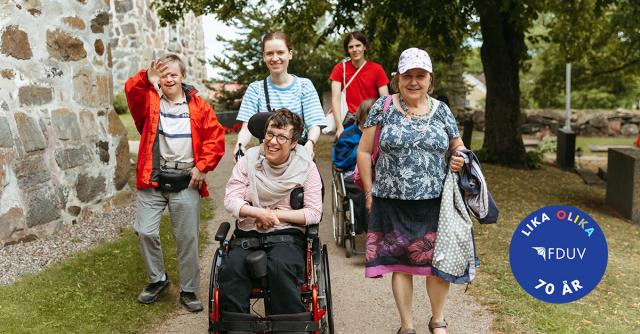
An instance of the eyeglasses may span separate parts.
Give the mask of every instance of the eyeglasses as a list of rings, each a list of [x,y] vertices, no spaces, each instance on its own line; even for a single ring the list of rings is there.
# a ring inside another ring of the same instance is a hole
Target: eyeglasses
[[[265,141],[270,141],[275,137],[278,144],[283,145],[288,141],[292,141],[292,138],[287,137],[283,135],[276,135],[272,132],[268,131],[270,132],[266,132],[265,137]]]

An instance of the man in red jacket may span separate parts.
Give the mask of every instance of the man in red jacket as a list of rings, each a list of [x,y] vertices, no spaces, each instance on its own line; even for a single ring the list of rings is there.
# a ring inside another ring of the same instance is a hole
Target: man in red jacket
[[[204,308],[196,295],[199,285],[198,231],[199,219],[199,196],[208,196],[205,180],[206,173],[214,169],[224,154],[224,130],[217,120],[215,114],[209,104],[197,95],[194,87],[181,83],[185,76],[185,65],[178,56],[170,54],[153,61],[148,69],[140,71],[125,82],[125,91],[130,111],[141,137],[136,174],[137,200],[137,212],[134,228],[138,235],[141,252],[144,259],[149,278],[149,285],[138,295],[138,302],[146,304],[153,303],[170,282],[164,268],[159,232],[160,217],[168,205],[174,235],[177,244],[180,279],[180,301],[190,312],[199,312]]]

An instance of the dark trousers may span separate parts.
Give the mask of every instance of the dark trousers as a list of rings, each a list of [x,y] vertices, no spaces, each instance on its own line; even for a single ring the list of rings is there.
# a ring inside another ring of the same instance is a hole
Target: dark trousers
[[[267,254],[267,276],[270,293],[270,301],[265,305],[270,314],[290,314],[307,311],[301,299],[300,284],[304,283],[305,251],[301,245],[293,243],[266,244],[263,248]],[[246,256],[256,249],[244,249],[240,247],[234,247],[228,253],[221,268],[220,279],[220,301],[222,311],[249,313],[250,309],[249,303],[252,284],[251,279],[245,265]],[[299,238],[304,242],[304,237],[300,234]]]

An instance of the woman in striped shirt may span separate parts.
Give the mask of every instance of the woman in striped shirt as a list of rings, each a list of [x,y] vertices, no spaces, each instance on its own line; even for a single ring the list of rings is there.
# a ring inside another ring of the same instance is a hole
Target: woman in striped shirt
[[[289,62],[293,57],[293,47],[287,35],[282,32],[270,32],[263,37],[262,42],[263,58],[270,72],[268,77],[263,80],[256,81],[250,84],[246,91],[236,120],[243,122],[233,154],[234,158],[240,149],[241,143],[243,151],[252,138],[247,125],[248,120],[257,112],[266,112],[281,108],[286,108],[301,116],[304,122],[304,130],[300,142],[313,157],[314,147],[320,134],[320,130],[327,125],[317,92],[309,79],[296,76],[287,72]]]

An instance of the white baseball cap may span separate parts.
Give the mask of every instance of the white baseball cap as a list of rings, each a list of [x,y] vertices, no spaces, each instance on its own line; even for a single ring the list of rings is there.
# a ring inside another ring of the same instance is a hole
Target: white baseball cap
[[[411,69],[416,68],[420,68],[425,70],[429,72],[429,73],[433,73],[432,67],[432,63],[430,57],[426,51],[421,49],[415,48],[410,48],[403,51],[400,56],[399,60],[398,69],[399,74],[402,74]]]

